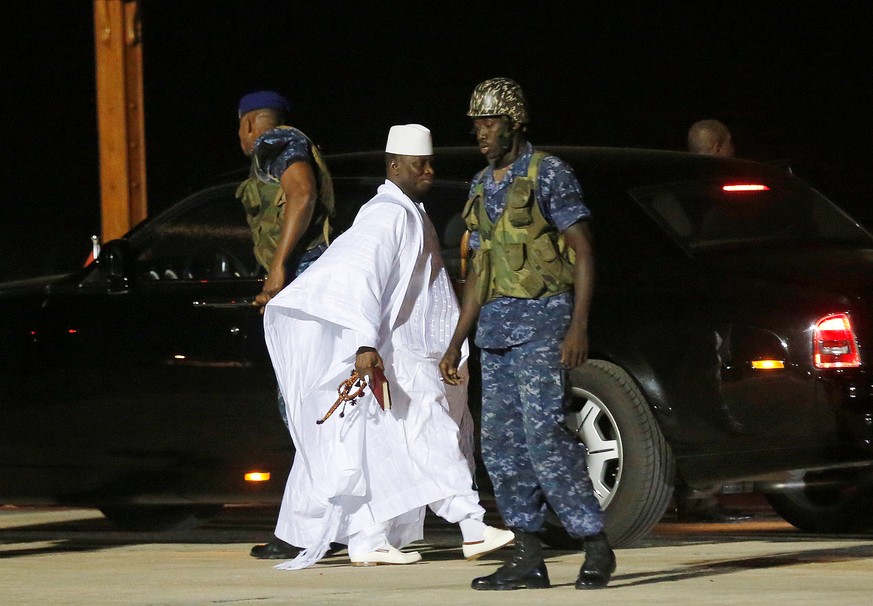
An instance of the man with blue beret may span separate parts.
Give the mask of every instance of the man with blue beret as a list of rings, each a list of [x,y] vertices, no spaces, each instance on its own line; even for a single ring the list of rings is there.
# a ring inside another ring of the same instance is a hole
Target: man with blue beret
[[[249,176],[237,189],[237,197],[243,204],[252,233],[256,258],[267,273],[262,291],[255,300],[260,307],[264,305],[323,252],[329,241],[331,229],[330,218],[335,215],[333,189],[329,170],[316,145],[302,131],[284,124],[291,105],[282,95],[273,91],[256,91],[241,97],[238,110],[240,143],[244,153],[252,159]]]
[[[323,253],[329,242],[332,229],[330,219],[335,214],[333,188],[329,170],[316,145],[301,131],[285,124],[290,105],[286,98],[273,90],[251,92],[240,99],[238,111],[240,144],[245,155],[251,157],[251,167],[248,177],[237,189],[236,195],[243,205],[252,234],[255,256],[267,274],[262,289],[255,302],[261,308]],[[253,547],[251,556],[261,559],[290,559],[299,550],[275,537],[267,543]],[[284,400],[279,397],[280,414],[287,424]]]

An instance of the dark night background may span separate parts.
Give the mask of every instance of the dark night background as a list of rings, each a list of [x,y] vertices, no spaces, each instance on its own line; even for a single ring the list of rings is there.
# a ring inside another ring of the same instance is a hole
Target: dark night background
[[[285,93],[295,107],[290,122],[307,132],[328,153],[380,148],[391,123],[419,122],[432,128],[436,145],[472,144],[465,112],[470,92],[477,82],[496,75],[514,78],[523,86],[531,105],[533,143],[597,145],[684,149],[687,127],[698,118],[719,118],[732,129],[738,156],[758,160],[789,160],[796,172],[867,225],[873,226],[873,207],[869,194],[873,180],[873,95],[870,84],[871,8],[867,2],[703,2],[638,4],[577,2],[474,3],[141,0],[144,48],[145,111],[149,206],[152,215],[220,174],[246,164],[238,148],[236,106],[241,93],[270,87]],[[29,0],[0,6],[4,201],[0,206],[0,281],[77,268],[89,250],[89,235],[99,232],[99,189],[92,0]]]

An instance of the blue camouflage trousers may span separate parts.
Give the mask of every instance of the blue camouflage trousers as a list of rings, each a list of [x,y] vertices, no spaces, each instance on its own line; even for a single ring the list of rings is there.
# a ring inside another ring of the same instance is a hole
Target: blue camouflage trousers
[[[588,474],[585,448],[564,424],[564,372],[560,363],[560,342],[556,340],[540,340],[497,350],[482,350],[482,410],[481,435],[483,459],[494,487],[497,504],[506,526],[526,532],[537,532],[543,525],[549,503],[570,535],[578,538],[599,533],[603,528],[603,515]]]

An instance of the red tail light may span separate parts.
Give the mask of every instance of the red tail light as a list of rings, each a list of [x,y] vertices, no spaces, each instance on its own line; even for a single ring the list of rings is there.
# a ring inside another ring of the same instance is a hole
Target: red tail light
[[[763,184],[749,183],[737,183],[735,184],[727,184],[722,187],[722,191],[730,193],[737,192],[751,192],[770,191],[769,187]]]
[[[813,339],[814,364],[816,368],[856,368],[860,366],[860,357],[854,332],[847,314],[834,314],[822,318],[815,324]]]

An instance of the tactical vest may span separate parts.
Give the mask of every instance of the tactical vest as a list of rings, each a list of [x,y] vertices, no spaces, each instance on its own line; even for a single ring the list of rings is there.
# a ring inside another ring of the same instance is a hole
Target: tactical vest
[[[248,223],[252,232],[255,256],[259,264],[268,272],[281,235],[286,197],[278,181],[266,183],[260,180],[257,175],[258,165],[257,157],[253,156],[251,168],[248,178],[241,183],[236,192],[236,196],[241,202],[245,210]],[[304,233],[294,251],[310,250],[323,243],[330,244],[330,234],[333,230],[329,219],[335,215],[335,200],[330,172],[320,152],[314,143],[303,132],[297,131],[309,141],[311,151],[315,164],[315,175],[317,190],[317,207],[309,227]],[[285,130],[292,127],[280,126]]]
[[[479,302],[483,304],[502,296],[528,299],[545,297],[571,290],[573,283],[573,261],[556,227],[545,219],[536,198],[538,169],[547,153],[534,151],[526,176],[514,178],[507,192],[506,206],[497,221],[492,223],[485,208],[482,172],[477,177],[478,183],[464,209],[463,215],[469,230],[479,232],[480,248],[473,258],[473,266],[477,273],[476,291]]]

